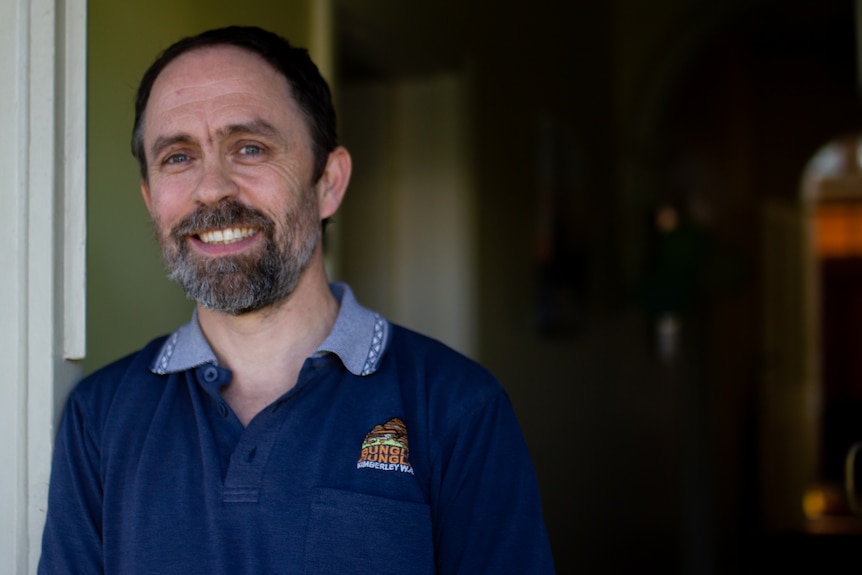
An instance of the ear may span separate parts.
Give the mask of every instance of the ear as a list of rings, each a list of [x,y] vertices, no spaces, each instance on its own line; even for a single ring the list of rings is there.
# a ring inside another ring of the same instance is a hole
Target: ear
[[[329,154],[324,172],[317,184],[319,212],[321,220],[331,217],[338,209],[342,201],[348,185],[352,169],[352,162],[349,152],[343,146],[339,146]]]
[[[141,179],[140,186],[142,195],[147,208],[150,213],[152,213],[151,204],[151,196],[150,189],[148,183],[145,179]]]

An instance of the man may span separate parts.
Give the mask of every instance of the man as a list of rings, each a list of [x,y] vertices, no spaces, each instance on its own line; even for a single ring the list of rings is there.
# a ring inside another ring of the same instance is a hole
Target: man
[[[144,76],[137,97],[132,151],[141,165],[141,190],[171,275],[198,304],[190,324],[82,380],[69,399],[56,444],[40,573],[278,574],[552,573],[553,569],[542,520],[537,486],[527,450],[505,393],[484,369],[438,343],[393,324],[358,304],[346,284],[328,284],[320,245],[324,222],[338,210],[352,170],[349,153],[337,143],[330,91],[305,52],[258,28],[230,27],[182,40],[163,53]]]

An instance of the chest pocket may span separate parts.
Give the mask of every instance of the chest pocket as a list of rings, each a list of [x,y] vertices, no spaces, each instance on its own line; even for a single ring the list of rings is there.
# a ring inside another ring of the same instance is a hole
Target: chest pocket
[[[306,542],[306,575],[342,575],[347,572],[353,575],[403,575],[407,573],[414,575],[433,574],[435,570],[430,509],[427,504],[398,501],[375,496],[331,489],[317,488],[313,496]]]

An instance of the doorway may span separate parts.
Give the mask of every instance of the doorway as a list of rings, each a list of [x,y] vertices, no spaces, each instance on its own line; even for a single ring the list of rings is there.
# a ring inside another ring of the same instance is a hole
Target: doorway
[[[862,324],[862,172],[860,137],[855,135],[829,142],[812,159],[804,178],[803,195],[811,206],[814,266],[818,286],[816,302],[820,336],[818,353],[820,360],[818,383],[819,406],[816,451],[816,477],[804,500],[808,531],[819,533],[862,533],[862,524],[852,514],[845,491],[844,480],[844,461],[850,447],[862,438],[862,356],[858,352],[862,339],[859,329]]]

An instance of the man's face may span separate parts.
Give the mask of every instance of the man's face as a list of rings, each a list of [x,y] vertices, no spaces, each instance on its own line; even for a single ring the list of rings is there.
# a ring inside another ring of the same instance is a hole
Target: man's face
[[[264,308],[291,294],[319,244],[321,228],[316,188],[312,183],[313,157],[307,124],[293,98],[285,78],[257,55],[232,46],[199,49],[180,56],[166,67],[153,86],[144,118],[144,143],[148,169],[142,189],[170,274],[186,291],[189,296],[210,309],[237,315]]]

